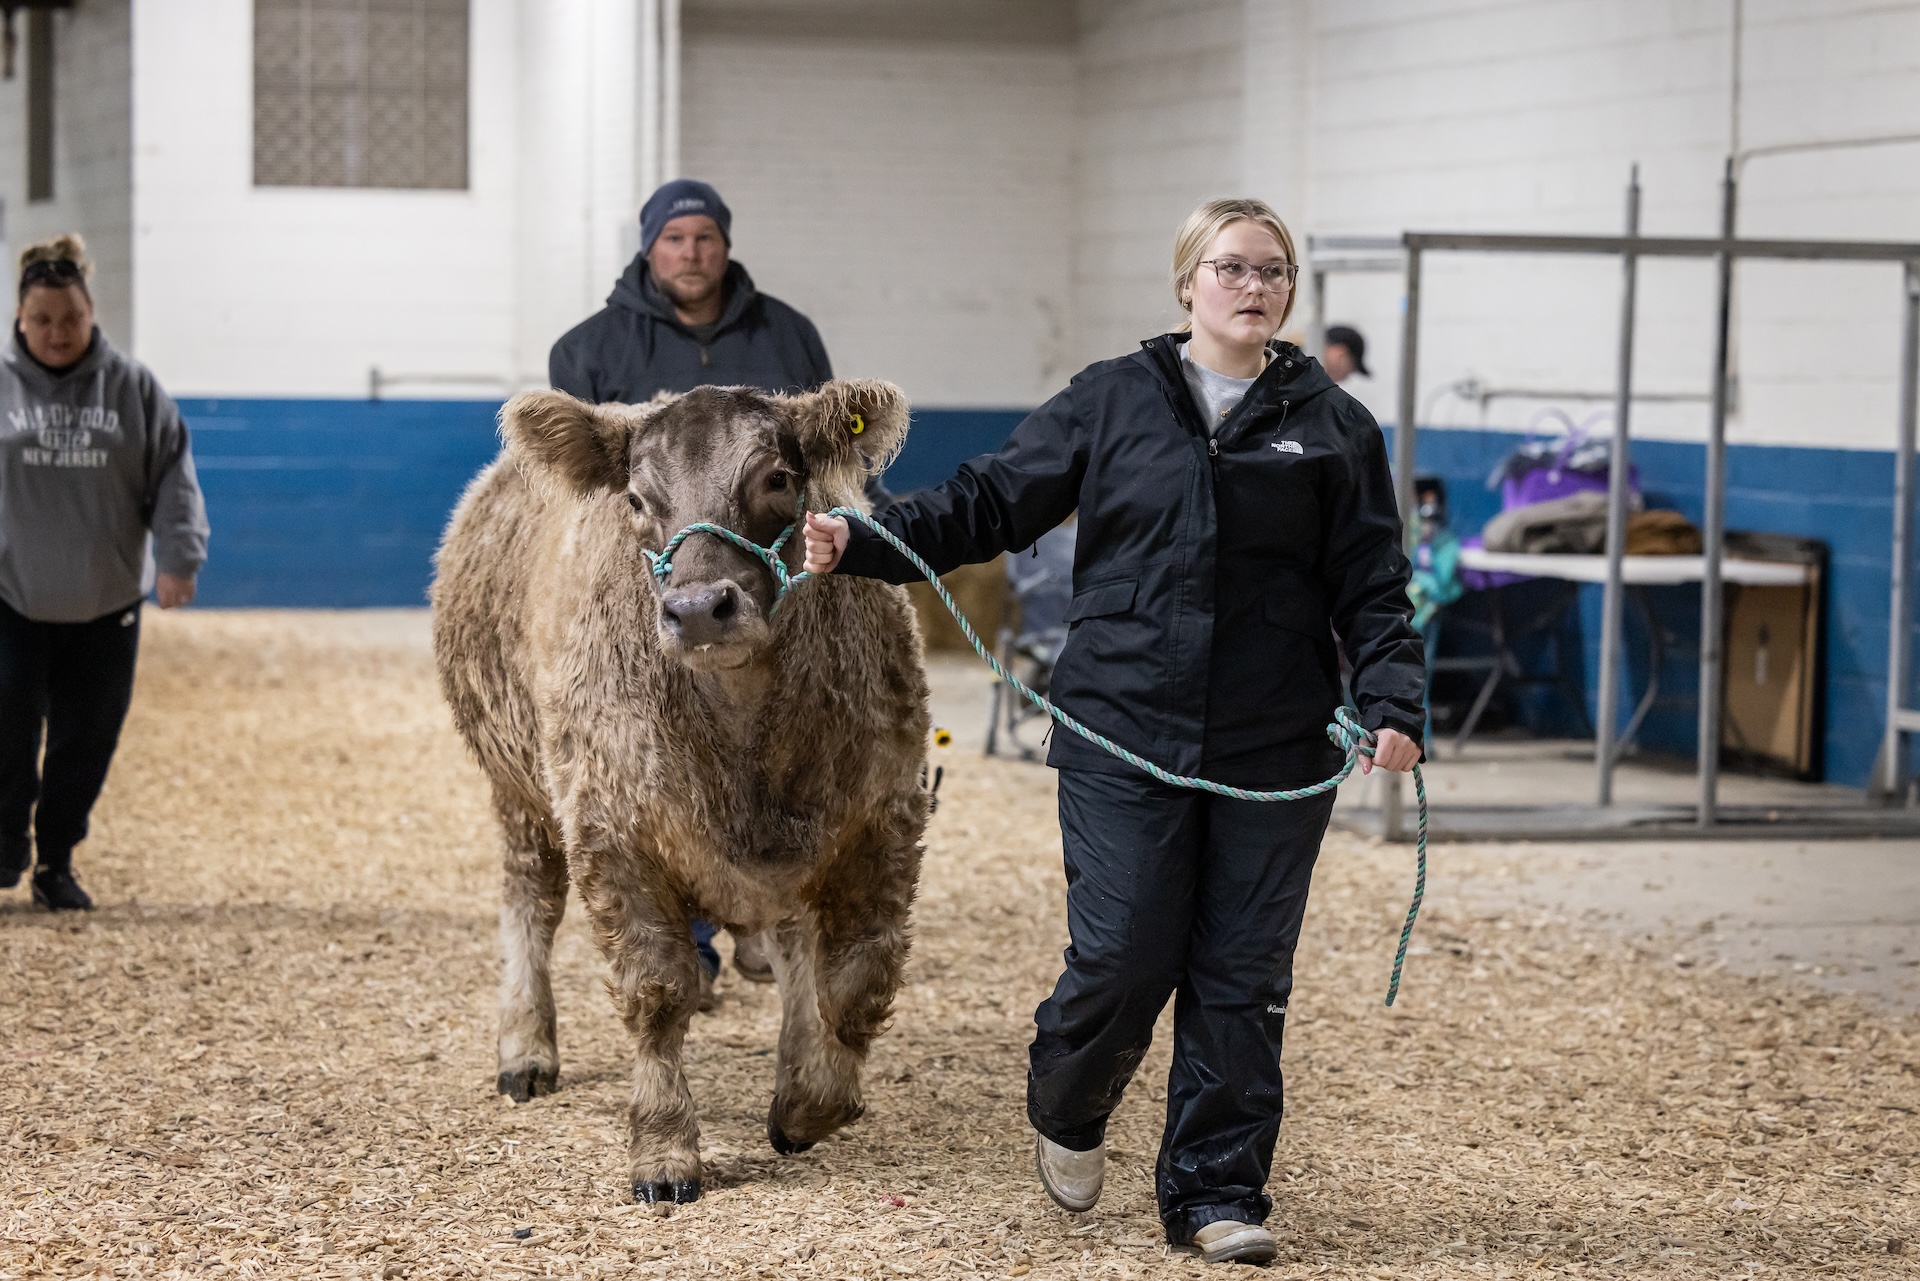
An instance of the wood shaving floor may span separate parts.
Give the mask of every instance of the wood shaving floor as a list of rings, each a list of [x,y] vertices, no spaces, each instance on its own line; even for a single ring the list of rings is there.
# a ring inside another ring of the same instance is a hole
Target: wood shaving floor
[[[136,704],[80,870],[102,909],[79,919],[33,912],[22,888],[0,898],[0,1277],[1162,1277],[1208,1271],[1164,1249],[1150,1189],[1167,1057],[1163,1035],[1113,1124],[1109,1189],[1093,1214],[1061,1214],[1035,1187],[1022,1098],[1031,1012],[1055,977],[1065,936],[1049,771],[950,752],[922,887],[910,984],[869,1066],[867,1118],[803,1157],[777,1158],[762,1137],[777,1013],[773,991],[725,977],[721,1009],[695,1021],[687,1065],[703,1122],[708,1194],[664,1218],[627,1202],[622,1150],[628,1056],[577,916],[564,927],[557,968],[564,1069],[560,1094],[517,1107],[492,1092],[495,842],[481,785],[440,704],[418,614],[150,613]],[[1272,1189],[1282,1277],[1913,1275],[1920,1240],[1920,1045],[1913,1020],[1779,979],[1737,977],[1564,920],[1468,905],[1478,855],[1442,849],[1399,1006],[1379,1005],[1412,871],[1407,851],[1328,838],[1301,948],[1288,1046],[1289,1108]]]

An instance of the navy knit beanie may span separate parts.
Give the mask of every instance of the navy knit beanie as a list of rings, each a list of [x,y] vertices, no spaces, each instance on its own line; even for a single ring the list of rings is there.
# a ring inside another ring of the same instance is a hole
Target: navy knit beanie
[[[712,218],[730,247],[731,212],[716,190],[710,184],[685,178],[668,181],[655,190],[640,210],[641,254],[646,255],[667,223],[676,217],[704,215]]]

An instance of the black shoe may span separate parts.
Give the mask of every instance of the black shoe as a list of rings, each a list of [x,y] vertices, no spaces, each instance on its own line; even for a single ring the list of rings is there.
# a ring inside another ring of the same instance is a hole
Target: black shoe
[[[0,889],[16,887],[32,860],[32,843],[28,837],[0,838]]]
[[[51,911],[84,911],[93,909],[93,901],[76,881],[70,868],[43,868],[36,870],[32,878],[32,898],[37,905]]]

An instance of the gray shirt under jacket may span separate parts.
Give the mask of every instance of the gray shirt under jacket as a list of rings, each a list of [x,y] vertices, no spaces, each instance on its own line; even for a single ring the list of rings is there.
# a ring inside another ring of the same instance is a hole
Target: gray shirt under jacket
[[[156,570],[183,577],[197,574],[206,557],[209,528],[184,423],[175,404],[144,365],[114,348],[97,328],[85,356],[65,370],[53,371],[30,356],[17,333],[0,350],[0,601],[35,622],[86,622],[130,606],[151,591]]]
[[[1217,436],[1221,426],[1232,411],[1245,397],[1257,378],[1236,378],[1218,372],[1197,362],[1191,355],[1191,341],[1180,347],[1180,356],[1183,375],[1210,436]]]

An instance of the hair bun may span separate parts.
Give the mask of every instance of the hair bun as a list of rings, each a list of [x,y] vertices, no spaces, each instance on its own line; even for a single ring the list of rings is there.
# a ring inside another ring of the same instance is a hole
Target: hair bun
[[[63,261],[73,263],[79,270],[83,278],[92,276],[93,264],[88,255],[83,237],[78,232],[68,232],[32,245],[22,252],[18,261],[19,272],[23,273],[35,263]]]

